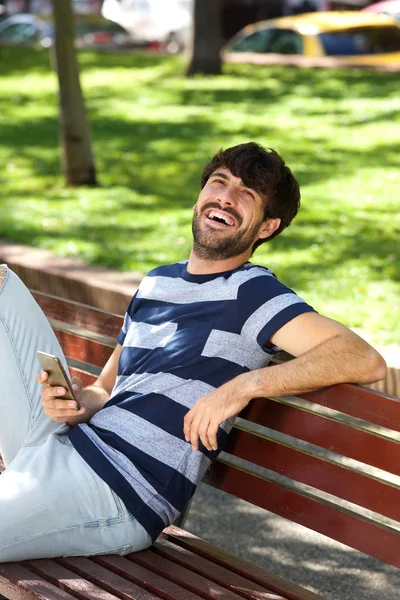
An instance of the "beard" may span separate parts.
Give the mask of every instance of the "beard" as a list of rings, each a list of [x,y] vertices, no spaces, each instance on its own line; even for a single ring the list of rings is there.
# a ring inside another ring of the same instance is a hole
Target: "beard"
[[[204,206],[201,215],[195,207],[192,223],[193,243],[193,251],[198,257],[214,261],[228,259],[242,254],[249,250],[254,244],[256,235],[262,222],[262,220],[249,230],[244,230],[238,234],[236,230],[230,233],[228,231],[207,229],[201,222],[201,216],[208,208],[216,208],[221,210],[219,205],[215,203],[210,203]],[[223,210],[234,216],[240,225],[242,220],[233,209],[228,208]]]

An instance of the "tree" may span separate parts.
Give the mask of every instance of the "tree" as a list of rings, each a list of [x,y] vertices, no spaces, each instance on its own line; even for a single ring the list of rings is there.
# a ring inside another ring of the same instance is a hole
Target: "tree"
[[[79,69],[74,44],[74,21],[71,0],[52,0],[55,32],[54,53],[59,86],[60,124],[60,134],[62,150],[62,165],[67,184],[75,186],[82,185],[96,185],[96,175],[91,145],[88,121],[86,115],[79,77]]]
[[[194,12],[191,57],[187,71],[187,75],[193,75],[199,73],[211,75],[216,75],[221,73],[221,69],[222,63],[220,55],[222,44],[221,13],[221,0],[195,0],[194,5]]]

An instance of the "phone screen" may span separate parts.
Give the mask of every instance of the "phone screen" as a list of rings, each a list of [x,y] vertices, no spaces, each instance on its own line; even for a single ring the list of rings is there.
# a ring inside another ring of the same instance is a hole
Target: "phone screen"
[[[79,403],[73,391],[71,381],[66,373],[60,360],[57,356],[39,351],[37,351],[37,357],[41,365],[42,369],[48,373],[48,383],[52,386],[63,386],[66,390],[66,394],[59,399],[74,400],[77,402],[77,410],[81,409]]]

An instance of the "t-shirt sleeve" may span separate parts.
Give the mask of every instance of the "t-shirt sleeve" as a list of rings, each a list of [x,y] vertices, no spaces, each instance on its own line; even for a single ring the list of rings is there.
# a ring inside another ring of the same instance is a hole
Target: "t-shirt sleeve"
[[[308,312],[315,312],[314,308],[306,302],[292,290],[281,282],[272,274],[255,278],[248,284],[246,292],[246,305],[251,307],[251,314],[247,317],[246,326],[256,339],[258,345],[269,353],[281,352],[281,348],[271,344],[270,339],[275,333],[290,321],[301,314]]]
[[[124,317],[124,321],[121,329],[117,337],[117,343],[122,346],[124,342],[127,333],[132,322],[135,309],[135,303],[137,291],[132,298],[129,304],[126,312]]]

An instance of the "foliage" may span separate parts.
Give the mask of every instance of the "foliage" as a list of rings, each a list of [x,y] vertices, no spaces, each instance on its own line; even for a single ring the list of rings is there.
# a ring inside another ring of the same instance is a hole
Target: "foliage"
[[[400,182],[399,98],[397,75],[360,69],[330,70],[272,66],[225,65],[223,76],[184,78],[184,58],[138,54],[108,54],[80,53],[81,77],[90,118],[94,150],[101,188],[64,189],[59,165],[56,83],[46,52],[20,49],[2,50],[0,163],[6,167],[0,173],[2,191],[0,236],[117,269],[146,271],[163,262],[170,262],[187,257],[190,249],[192,207],[196,199],[201,168],[217,149],[252,139],[279,150],[301,182],[303,207],[294,224],[274,241],[259,248],[253,260],[266,265],[319,310],[352,326],[368,329],[381,342],[400,340],[399,309],[400,284],[398,191]]]

